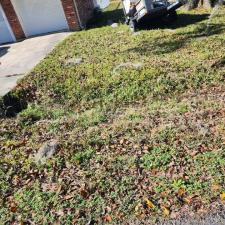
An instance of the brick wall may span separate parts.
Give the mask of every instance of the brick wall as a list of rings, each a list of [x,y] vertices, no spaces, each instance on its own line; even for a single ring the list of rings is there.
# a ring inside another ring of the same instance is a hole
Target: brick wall
[[[73,0],[61,0],[64,10],[68,25],[70,30],[79,30],[80,28],[77,16],[75,9],[75,8]]]
[[[0,2],[4,11],[8,21],[14,34],[16,38],[17,39],[21,39],[25,37],[25,35],[23,31],[22,27],[19,21],[13,6],[10,0],[0,0]]]
[[[79,22],[78,17],[74,3],[74,1],[76,2],[78,11],[82,26],[85,26],[88,20],[93,16],[93,12],[94,6],[93,0],[61,0],[67,20],[69,27],[72,30],[80,30],[81,28]]]

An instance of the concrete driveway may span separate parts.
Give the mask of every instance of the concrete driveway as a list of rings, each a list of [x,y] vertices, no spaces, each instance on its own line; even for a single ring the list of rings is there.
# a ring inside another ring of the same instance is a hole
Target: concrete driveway
[[[21,78],[27,73],[45,57],[58,43],[72,33],[69,32],[60,32],[62,33],[57,33],[25,39],[24,41],[6,45],[0,45],[0,96],[3,96],[16,86],[17,81]]]

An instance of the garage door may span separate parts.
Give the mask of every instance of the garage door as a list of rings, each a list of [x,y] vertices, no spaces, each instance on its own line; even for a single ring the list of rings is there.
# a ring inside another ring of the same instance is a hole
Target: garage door
[[[11,33],[10,28],[2,9],[1,4],[0,7],[0,44],[6,43],[8,42],[12,42],[14,41],[12,31]]]
[[[62,30],[68,29],[68,27],[65,15],[63,9],[62,5],[61,0],[12,0],[13,5],[18,16],[26,36],[31,36],[46,33]]]

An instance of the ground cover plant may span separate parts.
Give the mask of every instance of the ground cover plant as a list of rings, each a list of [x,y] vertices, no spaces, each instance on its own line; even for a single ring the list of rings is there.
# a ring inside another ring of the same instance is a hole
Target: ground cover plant
[[[155,222],[188,215],[202,215],[224,203],[225,195],[224,177],[225,109],[225,89],[224,85],[225,67],[225,8],[221,5],[210,22],[208,18],[210,12],[199,9],[191,12],[179,11],[178,20],[174,24],[148,30],[144,29],[134,35],[126,25],[120,24],[116,29],[99,22],[99,27],[91,28],[85,31],[75,33],[64,41],[29,74],[19,83],[17,88],[11,92],[11,96],[27,100],[27,107],[12,118],[0,117],[0,224],[26,223],[35,224],[91,224],[124,223],[128,220],[148,221]],[[42,164],[36,163],[34,157],[42,145],[51,140],[56,140],[60,148],[55,155]],[[105,23],[119,3],[115,1],[105,13]],[[116,21],[122,21],[118,8]],[[10,109],[6,107],[4,112]]]

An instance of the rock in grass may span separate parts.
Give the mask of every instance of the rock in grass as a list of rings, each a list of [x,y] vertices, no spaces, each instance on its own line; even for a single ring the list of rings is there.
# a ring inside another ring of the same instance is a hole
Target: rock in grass
[[[119,71],[118,70],[124,67],[129,68],[133,68],[137,70],[138,70],[142,69],[143,65],[143,63],[141,62],[134,63],[132,62],[125,62],[127,63],[122,63],[117,65],[113,70],[114,75],[115,74]]]
[[[59,142],[56,140],[52,140],[48,142],[47,142],[44,144],[43,145],[36,154],[34,158],[35,158],[35,162],[37,163],[41,163],[41,164],[45,162],[46,160],[50,158],[58,151],[59,147]]]
[[[118,27],[118,23],[114,23],[110,26],[113,28],[117,28]]]
[[[141,34],[141,32],[135,32],[134,31],[133,36],[137,36]]]
[[[66,60],[65,64],[68,66],[78,65],[82,63],[83,61],[83,59],[81,58],[71,58],[67,60]]]

